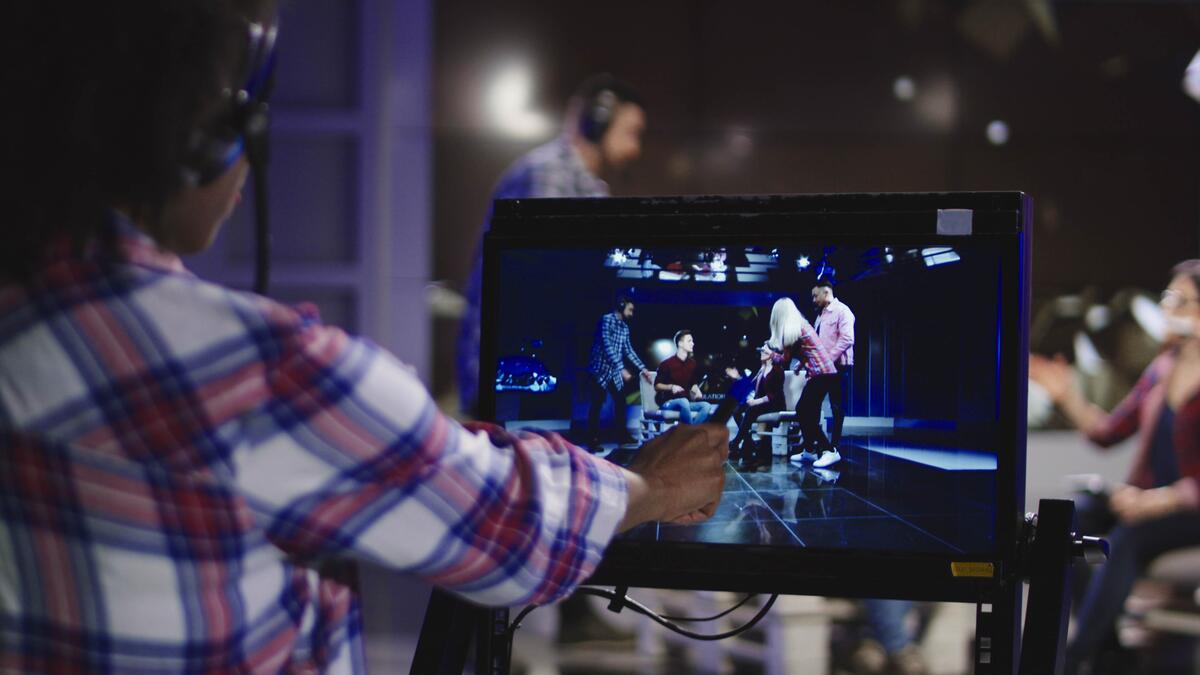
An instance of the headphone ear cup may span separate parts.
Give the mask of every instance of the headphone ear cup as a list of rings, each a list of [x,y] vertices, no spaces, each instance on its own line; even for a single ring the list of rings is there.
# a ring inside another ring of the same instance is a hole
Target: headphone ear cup
[[[599,143],[602,139],[610,126],[619,100],[616,94],[612,90],[605,89],[598,92],[588,103],[581,118],[580,128],[581,134],[585,139],[593,143]]]
[[[240,90],[227,92],[226,111],[207,126],[194,131],[190,140],[188,152],[180,171],[185,184],[202,185],[211,182],[227,171],[247,150],[248,145],[263,146],[267,127],[268,109],[266,102],[273,88],[276,27],[250,23],[245,61],[241,75],[244,83]]]

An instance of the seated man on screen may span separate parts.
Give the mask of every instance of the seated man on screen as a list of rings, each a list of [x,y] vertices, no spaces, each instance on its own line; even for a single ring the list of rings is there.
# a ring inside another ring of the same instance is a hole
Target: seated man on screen
[[[674,337],[677,353],[660,364],[654,383],[656,400],[661,410],[671,410],[679,412],[681,424],[699,424],[705,422],[716,407],[704,401],[699,386],[699,370],[694,355],[694,338],[690,330],[684,329],[677,332]]]

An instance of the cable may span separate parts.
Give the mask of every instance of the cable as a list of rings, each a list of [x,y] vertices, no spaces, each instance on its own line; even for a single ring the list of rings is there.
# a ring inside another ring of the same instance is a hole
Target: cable
[[[677,625],[673,621],[693,622],[714,620],[730,613],[743,605],[756,595],[750,595],[732,607],[712,617],[698,618],[663,617],[639,602],[627,596],[603,589],[582,587],[575,592],[600,597],[627,606],[633,611],[649,618],[660,625],[678,634],[700,641],[713,641],[725,639],[741,634],[756,625],[770,610],[777,598],[778,594],[772,594],[755,615],[744,625],[719,634],[700,634]],[[519,628],[521,621],[538,606],[529,604],[518,614],[508,629],[510,636]]]
[[[267,157],[266,138],[247,141],[247,152],[249,160],[254,190],[255,222],[255,263],[254,292],[266,296],[269,292],[271,245],[268,212],[268,188],[266,167]]]
[[[508,629],[509,636],[511,637],[519,627],[524,618],[534,610],[540,606],[531,604],[522,609],[515,617]]]
[[[744,625],[726,632],[717,634],[701,634],[681,627],[661,617],[657,613],[629,597],[620,598],[622,602],[632,610],[647,617],[666,628],[676,633],[696,640],[707,641],[713,641],[725,639],[741,634],[754,626],[763,618],[773,605],[779,595],[773,593],[757,614]],[[618,595],[610,591],[590,588],[581,588],[576,592],[593,595],[611,600],[618,599]]]
[[[692,617],[680,617],[665,615],[659,615],[665,620],[677,622],[703,622],[717,620],[731,613],[741,607],[747,602],[753,598],[758,597],[757,593],[745,596],[741,601],[713,616],[700,618]]]

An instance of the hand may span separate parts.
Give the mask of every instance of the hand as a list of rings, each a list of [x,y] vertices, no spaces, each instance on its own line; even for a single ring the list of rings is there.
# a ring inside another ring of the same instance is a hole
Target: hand
[[[621,371],[621,375],[624,382],[627,382],[631,380],[633,376],[628,369],[624,368]]]
[[[670,392],[676,395],[684,393],[685,390],[682,386],[674,384],[670,384]]]
[[[767,400],[765,397],[761,398],[752,398],[754,397],[748,399],[747,404],[751,407],[755,407],[760,405]]]
[[[1110,498],[1110,507],[1122,523],[1133,523],[1163,517],[1181,510],[1182,504],[1178,493],[1171,485],[1145,490],[1133,486],[1125,485],[1115,491]]]
[[[703,399],[703,395],[698,386],[699,385],[693,385],[689,393],[690,398],[695,401]]]
[[[713,502],[695,511],[670,521],[673,524],[691,524],[704,521],[714,514],[719,502]]]
[[[732,379],[737,380],[741,379],[741,374],[735,369],[731,367],[727,367],[724,371],[726,375]]]
[[[728,455],[728,432],[725,427],[712,424],[679,425],[642,446],[628,470],[629,506],[620,529],[624,530],[646,521],[689,523],[702,521],[712,515],[720,499],[725,480],[723,464]]]
[[[1052,359],[1036,354],[1030,354],[1029,361],[1029,378],[1044,388],[1054,402],[1058,404],[1077,391],[1073,371],[1062,355],[1058,354]]]
[[[648,369],[642,369],[640,374],[645,381],[649,383],[653,384],[653,377]]]

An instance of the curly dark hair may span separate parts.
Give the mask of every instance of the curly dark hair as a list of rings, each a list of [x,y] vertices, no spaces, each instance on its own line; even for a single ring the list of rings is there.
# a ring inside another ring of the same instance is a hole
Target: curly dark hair
[[[240,66],[247,43],[247,22],[269,19],[275,11],[275,0],[108,0],[81,3],[21,2],[6,10],[3,40],[7,54],[7,93],[0,133],[7,162],[19,174],[6,185],[3,206],[7,220],[0,229],[0,281],[24,281],[35,271],[49,244],[65,236],[77,247],[105,237],[103,225],[107,211],[116,206],[152,225],[168,197],[183,186],[182,168],[190,137],[214,111],[220,95]]]

